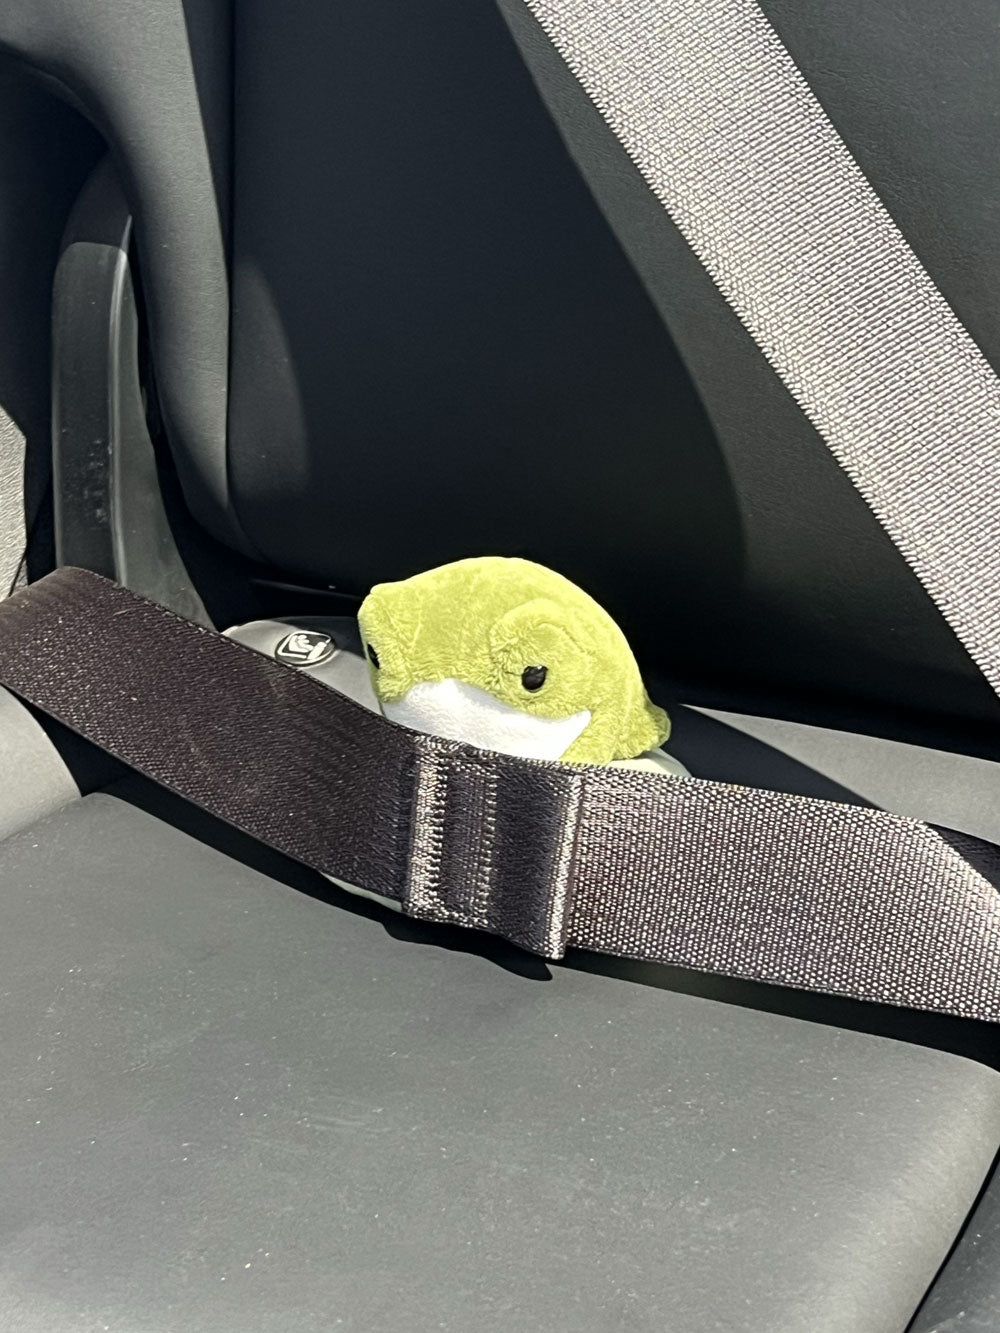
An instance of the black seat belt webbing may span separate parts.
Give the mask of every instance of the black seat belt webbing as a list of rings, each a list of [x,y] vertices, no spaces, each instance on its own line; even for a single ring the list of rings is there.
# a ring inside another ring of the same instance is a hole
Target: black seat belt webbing
[[[1000,1018],[1000,903],[992,885],[937,831],[918,821],[875,810],[696,779],[504,757],[397,727],[308,676],[195,625],[87,571],[64,568],[0,603],[0,683],[107,752],[207,811],[309,866],[397,901],[410,916],[491,931],[552,959],[572,947],[993,1021]]]

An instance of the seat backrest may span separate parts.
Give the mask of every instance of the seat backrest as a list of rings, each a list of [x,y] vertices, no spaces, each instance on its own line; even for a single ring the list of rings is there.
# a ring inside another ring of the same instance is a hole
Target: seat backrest
[[[518,0],[445,0],[427,8],[354,0],[333,7],[248,0],[237,8],[233,370],[229,452],[233,499],[246,529],[272,562],[362,592],[370,582],[478,551],[521,552],[571,573],[617,612],[651,665],[689,681],[721,676],[783,691],[816,690],[933,709],[998,712],[955,640]],[[989,3],[964,7],[965,24],[952,29],[931,2],[896,6],[785,1],[767,8],[863,165],[986,351],[1000,351],[997,176],[987,174],[1000,89],[985,64],[970,78],[997,20]]]
[[[230,107],[220,92],[230,68],[218,24],[193,2],[185,7],[189,60],[184,107],[195,98],[212,143],[185,123],[156,151],[134,147],[126,124],[144,95],[117,96],[106,121],[131,175],[157,367],[168,426],[193,511],[217,534],[285,574],[352,593],[448,559],[486,552],[523,554],[561,569],[603,600],[633,637],[646,668],[706,697],[834,698],[889,715],[906,708],[996,726],[1000,706],[915,580],[518,0],[438,0],[433,4],[243,0],[233,10],[231,290],[228,429],[190,400],[212,397],[226,343],[212,286],[199,309],[189,263],[182,291],[172,244],[201,244],[206,179],[227,194],[219,127]],[[998,21],[993,0],[969,0],[959,16],[929,0],[899,8],[883,0],[765,0],[765,10],[883,200],[987,356],[1000,357],[1000,175],[994,169],[1000,90],[991,65]],[[168,245],[160,243],[165,222],[150,201],[161,201],[176,223]],[[177,0],[148,0],[149,12],[177,14]],[[43,0],[32,12],[63,10],[65,0]],[[199,170],[183,171],[178,141]]]

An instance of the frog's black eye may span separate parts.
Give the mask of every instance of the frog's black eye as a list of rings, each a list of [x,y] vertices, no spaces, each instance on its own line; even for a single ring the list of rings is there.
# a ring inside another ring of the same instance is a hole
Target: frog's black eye
[[[367,656],[373,667],[377,670],[380,668],[380,663],[378,655],[373,646],[369,643],[366,647]]]
[[[527,666],[522,673],[521,681],[523,688],[530,692],[535,692],[543,686],[547,677],[547,666]]]

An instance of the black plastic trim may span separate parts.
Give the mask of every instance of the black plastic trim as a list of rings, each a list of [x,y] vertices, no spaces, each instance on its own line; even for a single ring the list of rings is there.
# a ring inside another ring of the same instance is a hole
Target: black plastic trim
[[[179,554],[163,504],[153,444],[147,427],[138,367],[138,318],[129,260],[132,219],[109,158],[103,160],[88,179],[73,211],[64,238],[53,291],[53,463],[56,558],[59,565],[76,565],[105,575],[201,624],[211,623]]]

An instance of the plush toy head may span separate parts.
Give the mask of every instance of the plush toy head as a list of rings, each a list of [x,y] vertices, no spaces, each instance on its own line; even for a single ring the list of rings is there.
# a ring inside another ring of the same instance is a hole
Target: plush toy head
[[[648,700],[633,653],[616,623],[593,599],[561,575],[531,562],[516,558],[484,557],[459,561],[395,583],[376,585],[361,607],[359,621],[371,667],[373,685],[384,715],[405,726],[508,754],[596,765],[633,757],[659,745],[670,734],[668,716]]]

